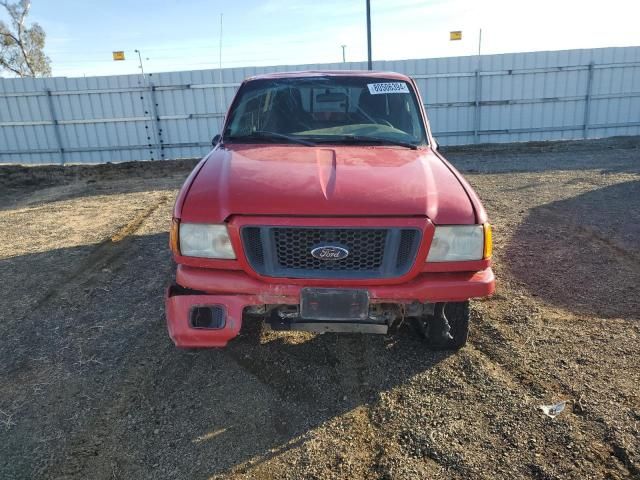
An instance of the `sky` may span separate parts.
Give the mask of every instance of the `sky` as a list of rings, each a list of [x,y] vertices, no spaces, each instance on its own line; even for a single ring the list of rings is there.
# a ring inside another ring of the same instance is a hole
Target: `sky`
[[[220,38],[220,15],[223,15],[222,38],[222,67],[307,64],[342,61],[342,45],[346,45],[346,61],[365,61],[367,57],[365,0],[239,0],[233,1],[203,0],[32,0],[30,20],[38,22],[47,33],[45,52],[51,58],[53,76],[85,76],[139,73],[138,58],[135,49],[141,50],[145,72],[154,72],[219,68]],[[385,60],[475,55],[478,49],[478,32],[482,29],[482,54],[640,45],[640,0],[371,0],[373,60]],[[118,62],[111,60],[114,50],[123,50],[127,60]],[[449,41],[449,31],[461,30],[464,37],[459,41]]]

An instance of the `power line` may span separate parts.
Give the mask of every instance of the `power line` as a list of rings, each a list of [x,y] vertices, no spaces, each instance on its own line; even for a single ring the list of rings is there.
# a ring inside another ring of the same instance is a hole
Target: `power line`
[[[145,52],[160,52],[171,51],[214,50],[220,48],[220,44],[212,44],[205,45],[187,45],[172,47],[158,47],[141,45]],[[309,45],[313,44],[324,45],[328,40],[324,37],[319,37],[315,39],[297,39],[277,41],[266,41],[256,40],[261,47],[289,45]],[[49,48],[45,46],[45,50],[48,55],[63,55],[80,53],[86,55],[111,55],[112,49],[106,49],[84,50],[76,48],[70,48],[66,49],[58,47],[54,49]],[[237,48],[248,49],[253,48],[247,44],[231,44],[225,43],[225,48],[232,49]],[[120,46],[119,49],[125,50],[131,50]]]
[[[71,60],[54,61],[52,65],[76,65],[95,64],[112,63],[111,52],[107,56],[105,52],[102,52],[100,56],[102,58],[90,57],[75,58]],[[206,56],[198,54],[199,55],[187,56],[167,56],[159,55],[145,56],[145,60],[149,62],[170,61],[175,61],[175,63],[184,63],[185,58],[187,60],[202,58],[206,58]],[[240,55],[228,54],[226,55],[234,60],[225,60],[225,64],[242,62],[245,61],[260,61],[277,59],[282,57],[268,57],[260,56],[261,57],[252,56],[248,57]],[[217,63],[214,61],[200,62],[202,63],[213,64]],[[220,64],[218,60],[217,64]]]
[[[210,65],[219,67],[219,62],[214,60],[208,61],[192,61],[188,56],[185,60],[185,57],[149,57],[151,58],[145,58],[145,64],[162,63],[166,63],[170,60],[172,64],[181,65],[189,64],[192,65]],[[102,60],[79,61],[57,62],[53,62],[53,67],[66,65],[69,66],[98,65],[104,65],[113,63],[113,61],[109,59],[100,59]],[[264,57],[242,58],[234,57],[234,60],[225,60],[225,64],[235,64],[248,62],[280,61],[282,57]]]

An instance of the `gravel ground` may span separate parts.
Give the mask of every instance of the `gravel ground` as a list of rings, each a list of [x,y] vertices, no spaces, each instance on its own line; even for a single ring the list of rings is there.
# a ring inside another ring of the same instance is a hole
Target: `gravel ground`
[[[473,304],[470,343],[458,353],[430,353],[409,327],[389,336],[274,333],[249,322],[227,349],[186,352],[175,349],[165,333],[162,298],[174,270],[167,247],[167,230],[175,194],[194,161],[65,167],[0,167],[0,274],[4,287],[0,308],[0,478],[111,479],[149,478],[160,479],[436,479],[611,479],[640,478],[640,368],[638,357],[640,334],[640,138],[449,149],[445,152],[479,192],[495,226],[495,268],[499,281],[496,296]],[[554,419],[544,416],[538,405],[567,400],[567,409]]]

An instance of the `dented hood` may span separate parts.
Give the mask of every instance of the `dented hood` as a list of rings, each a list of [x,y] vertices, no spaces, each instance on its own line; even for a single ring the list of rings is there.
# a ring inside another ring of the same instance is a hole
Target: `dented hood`
[[[210,154],[188,189],[177,214],[185,221],[198,222],[221,222],[233,215],[332,216],[426,216],[437,224],[475,224],[475,215],[469,196],[449,167],[429,149],[413,150],[400,147],[376,146],[354,146],[312,147],[293,145],[229,145]]]

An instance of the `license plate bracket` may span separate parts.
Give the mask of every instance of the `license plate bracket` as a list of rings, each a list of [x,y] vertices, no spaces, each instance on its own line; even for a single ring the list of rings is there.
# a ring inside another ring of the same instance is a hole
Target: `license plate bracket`
[[[300,309],[300,318],[307,320],[352,321],[364,321],[368,319],[369,305],[369,294],[367,290],[320,288],[304,288],[301,290]]]

